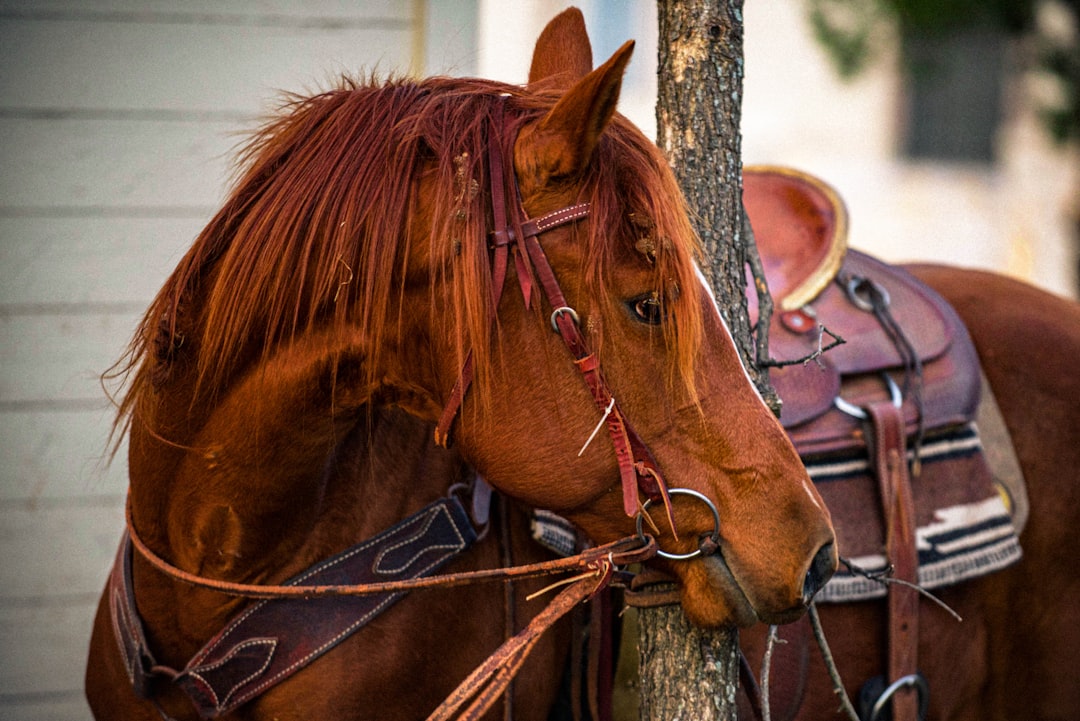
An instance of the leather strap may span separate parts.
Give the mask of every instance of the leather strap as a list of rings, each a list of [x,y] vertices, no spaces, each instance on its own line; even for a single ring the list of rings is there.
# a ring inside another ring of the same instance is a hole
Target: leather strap
[[[595,569],[599,561],[608,560],[619,566],[648,560],[657,554],[657,544],[655,538],[648,534],[625,537],[601,546],[587,548],[577,555],[507,568],[498,568],[365,583],[335,583],[320,585],[292,585],[246,584],[207,578],[183,571],[158,556],[141,541],[130,522],[129,514],[128,536],[135,551],[163,574],[192,586],[229,595],[254,599],[321,598],[344,596],[366,596],[439,587],[445,588],[489,581],[504,581],[553,575],[557,573]]]
[[[1030,508],[1023,471],[1019,463],[1011,435],[1008,430],[992,389],[984,373],[980,373],[981,379],[981,395],[976,420],[982,447],[994,479],[994,485],[1004,497],[1017,537],[1021,534],[1026,526],[1030,512]]]
[[[918,557],[916,544],[914,504],[908,469],[903,417],[900,410],[889,401],[878,401],[865,406],[872,423],[873,439],[873,460],[879,483],[886,529],[886,551],[895,578],[913,584],[918,582]],[[887,685],[917,672],[919,596],[916,588],[894,583],[888,587],[888,653]],[[909,686],[897,691],[893,697],[893,721],[917,721],[919,701],[916,688]]]
[[[149,700],[153,695],[152,683],[155,677],[161,675],[171,676],[168,669],[158,667],[145,636],[144,628],[135,603],[132,575],[132,556],[130,539],[126,531],[123,536],[109,577],[108,588],[111,620],[115,638],[129,679],[137,696]]]
[[[616,566],[645,562],[657,553],[655,538],[627,537],[568,558],[507,568],[445,575],[428,575],[474,541],[476,534],[461,503],[453,496],[440,500],[379,535],[305,571],[282,586],[261,586],[220,582],[187,574],[154,555],[146,559],[164,574],[195,586],[225,593],[261,599],[222,630],[180,671],[157,664],[147,643],[135,601],[131,568],[133,553],[150,554],[131,527],[124,535],[110,579],[109,591],[114,633],[130,680],[140,697],[152,698],[155,679],[169,680],[187,692],[202,718],[212,718],[236,708],[303,667],[352,634],[410,590],[580,571],[572,586],[476,671],[443,710],[447,719],[469,698],[477,697],[461,718],[479,718],[502,694],[541,634],[579,601],[589,598],[612,582]],[[341,583],[374,575],[397,577],[392,581]],[[317,604],[309,601],[318,596],[325,600]],[[294,629],[300,636],[285,636]]]
[[[152,698],[152,682],[157,678],[169,681],[186,692],[202,718],[214,718],[234,709],[297,672],[366,625],[403,596],[406,590],[384,591],[370,595],[328,598],[316,604],[303,597],[303,591],[349,583],[380,583],[426,577],[474,544],[478,535],[460,501],[454,496],[443,498],[374,537],[316,565],[284,584],[300,597],[262,599],[247,608],[196,653],[181,671],[158,665],[148,645],[136,607],[131,569],[135,535],[124,534],[110,581],[110,601],[115,635],[133,687],[142,698]]]
[[[518,279],[526,306],[530,308],[532,283],[530,270],[525,263],[526,255],[524,243],[527,236],[533,238],[551,229],[587,217],[590,210],[590,203],[581,203],[554,211],[535,219],[525,219],[523,212],[510,214],[509,208],[521,206],[516,196],[517,190],[516,179],[513,184],[514,205],[508,204],[505,178],[508,170],[512,174],[512,167],[508,168],[502,152],[504,129],[503,102],[495,107],[488,152],[488,162],[494,229],[491,234],[491,244],[493,251],[492,290],[490,300],[489,314],[494,321],[505,284],[511,245],[515,243],[518,251],[514,256]],[[449,442],[450,429],[474,377],[474,356],[470,350],[435,428],[435,442],[445,448]]]
[[[610,588],[605,588],[596,594],[589,608],[590,617],[589,624],[587,671],[589,708],[591,721],[613,721],[613,710],[612,706],[614,673],[614,639],[612,627],[612,592]]]
[[[574,317],[568,313],[553,314],[553,321],[566,346],[573,356],[598,409],[605,414],[605,420],[617,458],[623,490],[624,512],[632,518],[641,510],[639,491],[650,501],[663,503],[671,528],[675,528],[670,499],[657,462],[643,441],[630,424],[610,391],[601,371],[598,359],[591,351]],[[545,254],[535,235],[526,238],[526,248],[533,267],[536,271],[550,306],[554,309],[569,307]]]
[[[428,721],[448,721],[453,718],[462,721],[476,721],[484,716],[506,689],[543,633],[580,603],[594,598],[606,588],[616,576],[616,567],[645,561],[655,556],[657,549],[655,539],[648,535],[643,546],[635,536],[582,552],[577,558],[585,572],[568,580],[572,583],[561,592],[520,632],[508,640],[466,678],[452,694],[429,716]]]
[[[478,721],[492,707],[526,659],[543,633],[567,613],[594,593],[608,582],[603,578],[596,582],[594,575],[576,580],[574,584],[565,589],[519,633],[507,641],[465,679],[439,707],[428,717],[428,721],[449,721],[454,718],[463,721]]]

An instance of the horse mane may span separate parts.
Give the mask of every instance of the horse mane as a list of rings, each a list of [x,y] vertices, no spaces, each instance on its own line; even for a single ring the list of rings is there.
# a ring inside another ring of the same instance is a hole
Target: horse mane
[[[487,237],[491,225],[486,167],[489,120],[497,103],[503,103],[515,127],[544,116],[559,98],[486,80],[438,78],[361,83],[344,77],[337,88],[309,97],[288,96],[281,112],[259,129],[238,153],[240,173],[223,207],[201,232],[148,309],[125,356],[110,373],[129,381],[116,424],[129,422],[141,400],[163,385],[180,358],[195,365],[193,403],[217,396],[246,366],[315,328],[357,329],[376,353],[400,319],[406,263],[416,237],[422,178],[430,232],[431,284],[453,283],[454,309],[432,308],[456,337],[461,359],[472,348],[482,369],[490,331],[490,265]],[[690,383],[702,325],[696,293],[678,293],[697,282],[693,263],[701,254],[675,181],[657,147],[617,114],[584,174],[581,199],[593,203],[584,274],[591,297],[612,303],[606,290],[607,267],[628,250],[616,241],[636,238],[636,251],[656,268],[657,290],[668,300],[670,322],[663,325],[667,341],[676,351],[675,372]]]

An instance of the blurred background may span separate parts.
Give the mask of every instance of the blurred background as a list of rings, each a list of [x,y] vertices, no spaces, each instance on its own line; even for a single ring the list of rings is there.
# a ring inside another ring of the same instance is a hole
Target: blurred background
[[[523,83],[534,39],[547,21],[567,4],[548,0],[380,0],[0,0],[0,434],[0,720],[89,719],[80,685],[93,612],[119,538],[126,481],[124,449],[108,464],[107,441],[113,410],[98,378],[121,354],[143,309],[227,191],[232,150],[285,91],[310,92],[327,87],[341,73],[476,75]],[[890,260],[929,259],[1004,271],[1063,295],[1076,296],[1080,161],[1077,143],[1054,143],[1071,126],[1055,110],[1076,102],[1076,87],[1061,84],[1058,73],[1077,72],[1077,2],[1012,0],[985,3],[954,0],[961,13],[939,21],[888,13],[900,0],[749,0],[745,15],[744,163],[786,164],[817,174],[838,188],[850,208],[852,245]],[[651,136],[655,125],[656,7],[647,0],[588,0],[577,3],[585,12],[598,62],[629,38],[639,41],[620,107]],[[1001,5],[1004,21],[971,10]]]

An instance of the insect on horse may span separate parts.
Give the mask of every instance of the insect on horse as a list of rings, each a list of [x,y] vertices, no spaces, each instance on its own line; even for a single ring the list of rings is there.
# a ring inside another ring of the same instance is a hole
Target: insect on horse
[[[294,601],[280,626],[266,621],[285,601],[254,602],[189,582],[341,584],[335,554],[404,528],[404,538],[375,545],[366,574],[457,572],[544,559],[546,553],[529,539],[527,508],[561,513],[597,545],[634,535],[641,507],[651,503],[660,549],[692,558],[660,561],[681,582],[683,606],[699,625],[795,619],[836,566],[829,517],[783,431],[754,390],[695,264],[699,251],[674,181],[657,148],[614,110],[632,42],[593,71],[590,49],[560,43],[568,29],[585,36],[580,13],[571,10],[553,21],[537,44],[529,87],[448,78],[357,84],[294,101],[245,148],[246,169],[222,209],[197,239],[148,310],[130,350],[130,380],[120,415],[129,435],[129,531],[123,544],[96,618],[87,671],[87,696],[97,718],[418,718],[430,713],[470,670],[544,607],[524,597],[546,580],[416,591],[379,598],[379,608],[357,611],[341,598]],[[563,672],[568,632],[558,627],[532,654],[510,696],[516,719],[545,719]],[[314,635],[342,606],[356,617],[325,639]],[[506,500],[488,509],[477,473]],[[716,550],[697,554],[702,538],[714,539]]]

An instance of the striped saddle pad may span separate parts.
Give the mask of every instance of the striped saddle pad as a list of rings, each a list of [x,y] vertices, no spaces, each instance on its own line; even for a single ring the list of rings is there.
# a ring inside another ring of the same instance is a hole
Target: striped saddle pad
[[[921,471],[910,479],[915,501],[919,584],[926,589],[939,588],[1001,569],[1019,559],[1021,551],[1011,516],[1002,497],[990,481],[976,426],[972,422],[927,437],[920,448]],[[860,571],[872,575],[885,571],[884,530],[877,484],[865,452],[848,453],[806,460],[808,471],[832,514],[841,555]],[[886,596],[885,586],[843,565],[816,598],[820,602],[846,602]]]

